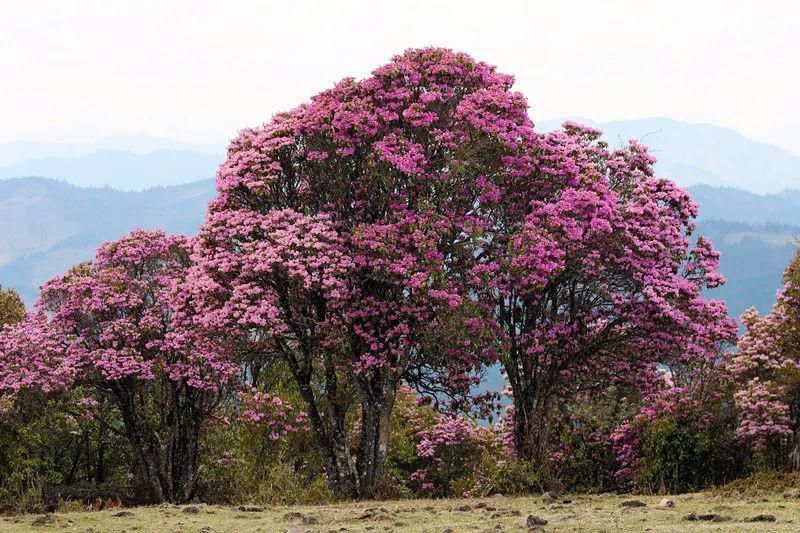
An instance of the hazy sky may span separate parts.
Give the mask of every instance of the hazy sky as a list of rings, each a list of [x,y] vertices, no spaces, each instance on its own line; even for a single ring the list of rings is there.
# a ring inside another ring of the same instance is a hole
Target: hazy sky
[[[538,1],[318,1],[243,2],[227,1],[36,1],[0,0],[0,140],[91,141],[111,134],[147,134],[197,142],[222,142],[242,127],[261,124],[275,112],[290,108],[347,75],[361,77],[407,47],[440,45],[462,50],[517,76],[517,88],[527,95],[536,120],[581,115],[598,121],[659,116],[729,126],[751,137],[771,142],[800,154],[800,60],[800,2],[760,1]]]

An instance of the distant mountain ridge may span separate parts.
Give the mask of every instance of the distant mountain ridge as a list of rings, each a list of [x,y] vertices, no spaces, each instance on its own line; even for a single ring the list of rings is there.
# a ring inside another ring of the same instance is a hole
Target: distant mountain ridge
[[[612,148],[622,146],[630,139],[638,140],[649,147],[650,151],[658,160],[656,167],[657,174],[672,179],[684,187],[702,184],[720,187],[733,187],[761,194],[775,194],[788,189],[800,189],[800,157],[774,145],[750,139],[731,129],[709,124],[683,122],[666,118],[654,118],[605,122],[598,123],[587,119],[576,118],[572,120],[603,129],[604,137]],[[560,119],[538,122],[536,128],[543,131],[555,130],[564,121]]]
[[[646,144],[657,159],[656,170],[659,175],[670,178],[685,187],[703,184],[718,187],[733,187],[760,194],[776,194],[786,189],[800,189],[800,157],[778,147],[748,138],[731,129],[707,124],[695,124],[664,118],[653,118],[597,123],[591,120],[578,118],[574,119],[602,129],[611,147],[623,146],[629,139],[636,139]],[[225,147],[221,144],[195,144],[147,136],[116,136],[93,143],[44,143],[22,142],[0,144],[0,178],[38,176],[65,180],[76,185],[97,187],[108,186],[123,190],[142,190],[155,185],[174,185],[214,177],[216,169],[225,157]],[[537,122],[536,130],[547,131],[558,127],[564,120]]]
[[[85,187],[109,187],[121,190],[131,190],[138,191],[157,186],[169,186],[193,182],[214,177],[217,168],[224,156],[204,154],[188,150],[159,150],[145,154],[139,154],[129,151],[102,149],[80,157],[52,157],[32,159],[4,167],[0,167],[0,179],[4,179],[34,176],[67,181],[74,185]]]
[[[35,300],[40,285],[54,275],[64,271],[71,265],[91,258],[99,243],[117,238],[139,227],[149,229],[161,228],[172,233],[194,234],[202,223],[207,203],[215,194],[214,181],[210,180],[176,186],[154,188],[139,192],[127,192],[106,188],[81,188],[62,182],[40,178],[28,178],[0,181],[0,284],[17,289],[29,305]]]
[[[694,200],[701,205],[701,216],[706,219],[717,219],[730,221],[745,222],[753,224],[784,224],[800,226],[800,190],[785,190],[776,194],[759,195],[739,189],[728,187],[714,187],[707,185],[696,185],[688,188]]]
[[[144,155],[161,150],[191,151],[201,154],[222,156],[225,152],[225,144],[210,144],[192,143],[151,136],[117,135],[104,138],[92,143],[72,143],[20,141],[0,143],[0,166],[9,166],[28,160],[55,157],[75,158],[88,155],[99,150],[115,150],[132,152],[140,155]]]

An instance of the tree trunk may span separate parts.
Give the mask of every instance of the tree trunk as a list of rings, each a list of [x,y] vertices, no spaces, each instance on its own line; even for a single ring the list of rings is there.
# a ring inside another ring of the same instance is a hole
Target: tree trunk
[[[332,405],[328,410],[328,415],[324,420],[317,406],[317,401],[309,383],[300,382],[299,386],[301,397],[303,398],[321,458],[323,462],[330,490],[339,498],[354,498],[358,496],[356,477],[351,466],[350,454],[343,409]]]
[[[361,384],[363,391],[361,430],[356,465],[359,482],[359,496],[363,498],[374,498],[376,494],[376,483],[383,476],[388,453],[388,445],[390,433],[390,417],[394,402],[396,385],[384,381],[380,386],[370,387],[365,383]]]
[[[790,444],[789,455],[788,453],[789,467],[794,471],[800,471],[800,388],[794,391],[792,400],[790,404],[790,416],[792,423],[792,440]]]
[[[137,456],[139,467],[137,472],[140,483],[148,490],[147,498],[150,503],[184,503],[191,500],[194,495],[199,475],[199,434],[204,415],[193,405],[193,399],[185,397],[176,399],[170,414],[160,427],[153,427],[148,423],[147,414],[139,412],[135,407],[132,394],[122,391],[118,393],[120,410],[125,428],[125,433]]]
[[[339,406],[329,406],[324,419],[320,414],[313,392],[309,385],[301,385],[300,392],[304,400],[314,434],[327,475],[329,488],[338,498],[374,498],[376,494],[376,482],[382,475],[388,452],[390,414],[394,403],[394,393],[395,385],[386,384],[370,394],[368,389],[362,387],[361,415],[361,427],[356,453],[355,466],[352,463],[343,409]]]
[[[514,445],[518,457],[530,461],[539,466],[544,466],[547,459],[547,451],[551,428],[550,407],[552,399],[540,389],[534,388],[518,391],[512,384],[514,412]]]

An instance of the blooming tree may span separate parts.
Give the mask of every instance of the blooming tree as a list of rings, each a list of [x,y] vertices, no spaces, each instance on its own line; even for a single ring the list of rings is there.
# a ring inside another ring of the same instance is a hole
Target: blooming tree
[[[739,412],[738,436],[757,451],[771,453],[777,466],[789,465],[796,470],[800,470],[800,256],[796,256],[785,272],[783,288],[778,292],[776,301],[770,313],[760,317],[755,309],[748,310],[741,318],[747,332],[739,339],[738,350],[726,367],[735,386],[734,399]]]
[[[388,446],[388,420],[398,386],[404,377],[426,389],[461,397],[475,382],[476,371],[493,355],[482,347],[493,334],[468,282],[469,265],[474,263],[477,235],[486,230],[479,210],[482,198],[495,195],[491,176],[523,172],[526,155],[519,153],[521,137],[530,134],[524,97],[510,90],[512,79],[463,54],[440,49],[410,50],[362,81],[346,79],[296,109],[275,116],[267,126],[244,130],[232,143],[217,178],[218,197],[211,202],[196,258],[199,266],[190,278],[195,301],[205,311],[204,326],[222,331],[235,327],[247,332],[253,345],[247,350],[282,360],[291,369],[314,431],[332,488],[339,494],[370,496]],[[360,432],[352,468],[345,424],[348,406],[354,397],[359,402]]]
[[[154,501],[187,501],[192,497],[198,476],[198,446],[202,423],[212,415],[229,383],[238,375],[238,369],[211,339],[199,337],[203,329],[192,327],[191,316],[176,295],[189,266],[190,240],[184,237],[138,230],[128,236],[101,246],[94,261],[76,266],[63,276],[56,277],[43,286],[37,312],[5,332],[0,339],[0,389],[14,393],[24,389],[36,389],[47,392],[79,387],[92,394],[107,395],[113,399],[123,422],[123,433],[134,449],[139,474]]]
[[[478,300],[493,310],[492,318],[500,333],[497,351],[513,394],[516,451],[523,457],[541,462],[546,459],[556,407],[582,390],[599,390],[615,380],[635,380],[650,375],[655,364],[679,365],[688,361],[718,357],[720,345],[735,339],[735,327],[722,302],[707,299],[702,292],[725,281],[717,272],[718,256],[708,240],[700,238],[690,246],[697,208],[687,193],[668,180],[653,177],[653,158],[635,141],[618,150],[609,150],[597,130],[569,122],[561,130],[534,136],[527,144],[527,163],[524,173],[497,178],[491,195],[485,199],[486,230],[477,265],[472,268]]]
[[[523,95],[511,90],[512,78],[466,56],[443,49],[410,50],[362,81],[347,79],[260,128],[244,130],[232,143],[217,178],[218,191],[201,234],[190,290],[208,329],[245,331],[260,353],[283,360],[292,370],[321,449],[332,487],[340,493],[369,496],[386,451],[388,419],[399,382],[405,379],[443,394],[468,391],[480,367],[500,357],[513,392],[516,449],[524,458],[541,459],[548,442],[554,406],[582,389],[603,386],[620,375],[633,376],[659,362],[717,356],[719,345],[736,335],[723,303],[707,300],[701,292],[725,281],[716,271],[719,256],[705,238],[690,246],[697,206],[671,181],[653,178],[652,159],[638,143],[613,152],[599,140],[600,132],[570,122],[559,132],[536,134]],[[350,381],[360,404],[361,430],[353,473],[344,427]]]

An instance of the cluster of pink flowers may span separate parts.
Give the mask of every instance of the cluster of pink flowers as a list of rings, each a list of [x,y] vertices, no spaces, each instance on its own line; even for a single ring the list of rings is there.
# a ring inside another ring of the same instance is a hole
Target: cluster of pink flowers
[[[730,378],[736,386],[734,398],[739,414],[738,436],[757,450],[764,450],[768,445],[785,443],[793,434],[796,421],[792,420],[790,414],[790,404],[793,391],[784,377],[797,371],[800,365],[795,339],[800,331],[800,304],[796,297],[797,290],[790,281],[777,293],[777,299],[770,313],[760,317],[754,308],[749,310],[741,317],[747,331],[739,340],[737,353],[733,355],[727,365]]]
[[[641,436],[647,425],[662,418],[670,417],[696,427],[700,427],[710,424],[716,413],[707,412],[708,406],[697,396],[697,392],[668,383],[666,378],[661,386],[646,396],[634,417],[618,426],[607,438],[615,451],[618,467],[615,473],[618,480],[628,484],[633,484],[640,462],[643,458]]]
[[[153,381],[156,368],[171,379],[198,388],[215,388],[237,375],[238,370],[215,343],[198,337],[200,333],[187,322],[184,310],[176,302],[176,285],[186,274],[191,241],[183,237],[137,230],[127,237],[101,246],[94,261],[75,267],[63,276],[57,276],[43,286],[37,311],[2,337],[5,348],[0,350],[6,359],[18,354],[20,364],[19,374],[9,374],[11,360],[5,366],[4,379],[15,388],[36,384],[44,391],[71,386],[77,382],[97,386],[102,391],[111,383],[128,379]]]
[[[499,426],[489,427],[481,426],[465,417],[443,415],[431,426],[417,431],[417,454],[424,466],[413,472],[411,478],[418,483],[422,491],[432,494],[439,492],[447,493],[452,487],[442,485],[454,481],[457,475],[456,471],[460,468],[467,468],[472,478],[471,488],[461,496],[467,497],[479,494],[485,480],[481,479],[481,461],[499,457],[498,462],[514,455],[512,451],[504,447],[502,430]]]
[[[290,434],[308,431],[308,418],[307,413],[295,409],[292,404],[283,400],[278,396],[270,393],[253,390],[239,393],[239,399],[243,407],[237,419],[244,424],[267,427],[269,439],[275,441]]]

